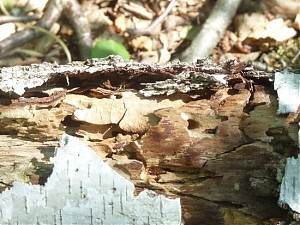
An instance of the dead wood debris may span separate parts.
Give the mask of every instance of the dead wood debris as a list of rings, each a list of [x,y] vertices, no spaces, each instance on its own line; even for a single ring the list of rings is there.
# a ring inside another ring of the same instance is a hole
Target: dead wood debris
[[[223,76],[232,75],[241,75],[245,77],[255,77],[258,79],[267,79],[271,78],[268,74],[256,73],[251,67],[247,67],[247,64],[234,59],[230,59],[219,65],[214,64],[211,60],[199,60],[195,63],[189,64],[177,61],[168,63],[163,65],[153,64],[143,64],[130,61],[124,61],[119,57],[109,57],[102,59],[94,59],[83,62],[75,62],[60,66],[54,63],[35,64],[31,66],[25,66],[5,67],[0,70],[0,89],[3,95],[9,96],[12,98],[23,95],[26,88],[35,88],[44,85],[69,86],[74,89],[80,80],[84,80],[89,76],[101,81],[105,81],[103,88],[108,88],[107,84],[112,85],[129,88],[132,81],[139,81],[139,88],[143,83],[147,83],[169,79],[185,81],[187,86],[189,82],[196,87],[198,82],[200,90],[205,86],[206,80],[208,87],[219,82],[213,78],[222,80]],[[86,85],[96,85],[92,83],[80,83],[80,88],[85,88]],[[182,78],[176,77],[175,74],[179,75],[183,71]],[[196,77],[191,73],[199,73]],[[68,76],[70,84],[68,84],[66,76]],[[207,76],[214,75],[214,78]]]
[[[67,17],[73,28],[77,36],[78,46],[80,54],[80,60],[85,60],[90,58],[92,43],[91,31],[87,19],[83,13],[79,4],[77,0],[68,0],[65,4],[64,9],[64,13]]]
[[[0,179],[3,180],[2,187],[10,185],[13,180],[38,183],[46,180],[50,169],[47,160],[54,150],[53,143],[59,139],[64,132],[82,138],[110,165],[125,177],[134,181],[140,189],[146,188],[171,194],[182,199],[183,222],[187,224],[224,224],[225,219],[229,224],[240,223],[236,221],[253,221],[249,224],[258,224],[270,218],[279,217],[283,218],[284,212],[276,205],[278,186],[278,170],[283,169],[285,154],[292,154],[293,146],[287,149],[285,153],[280,152],[276,144],[283,137],[288,139],[290,134],[286,129],[288,122],[284,117],[276,115],[276,97],[268,79],[260,78],[258,71],[248,70],[246,64],[230,60],[219,66],[204,60],[193,64],[174,62],[163,65],[135,63],[131,61],[124,61],[117,57],[74,63],[68,65],[44,64],[25,67],[1,68],[1,84],[21,78],[33,78],[28,75],[39,74],[41,80],[26,84],[22,98],[8,94],[0,96],[1,102],[6,101],[0,108],[0,153],[9,163],[1,163],[1,168]],[[178,78],[183,71],[202,72],[213,75],[225,72],[231,85],[214,88],[208,86],[205,91],[197,90],[183,94],[177,92],[168,96],[161,95],[145,97],[137,92],[144,87],[140,83]],[[242,78],[252,80],[253,89],[247,89]],[[66,86],[65,75],[70,77],[70,85]],[[24,85],[24,80],[18,80],[18,85]],[[23,152],[28,147],[31,154]],[[27,157],[20,157],[23,153]]]
[[[219,224],[237,208],[229,205],[219,204],[218,201],[234,204],[243,209],[237,211],[237,218],[257,221],[284,214],[276,205],[276,193],[279,184],[276,178],[278,168],[282,168],[282,155],[274,151],[273,140],[276,136],[267,135],[276,127],[285,127],[285,118],[277,116],[275,104],[270,102],[272,98],[271,86],[254,83],[254,92],[244,88],[242,79],[235,78],[245,67],[231,61],[221,65],[213,65],[209,62],[201,61],[195,64],[175,63],[163,65],[141,64],[121,61],[119,57],[100,60],[93,60],[62,66],[51,64],[31,67],[36,71],[45,70],[46,66],[56,71],[48,77],[48,81],[26,90],[24,98],[12,99],[10,103],[0,107],[0,129],[3,134],[17,135],[28,140],[48,142],[58,140],[63,132],[82,137],[113,167],[126,177],[136,181],[140,189],[145,187],[167,192],[183,198],[183,218],[186,223],[210,221]],[[149,80],[174,78],[184,71],[196,70],[210,73],[221,72],[234,77],[234,86],[220,87],[202,96],[200,90],[194,90],[195,99],[187,94],[175,93],[169,96],[158,96],[146,98],[135,92],[125,90],[121,93],[116,89],[116,95],[113,89],[120,85],[141,88],[140,83]],[[66,72],[70,78],[69,91],[55,92],[52,85],[61,81]],[[34,165],[42,166],[33,160],[26,172],[35,183],[38,179],[33,172]],[[92,91],[97,90],[112,95],[89,95],[89,86]],[[2,72],[23,68],[23,72],[30,71],[29,67],[16,67]],[[209,216],[194,210],[200,206]],[[12,178],[5,177],[5,183],[10,184]],[[104,92],[102,88],[110,86],[111,90]],[[45,163],[40,155],[37,160]],[[47,175],[40,173],[44,180]],[[24,143],[33,146],[32,142]],[[31,147],[34,151],[41,151]]]
[[[0,42],[0,54],[2,55],[15,48],[23,45],[39,37],[43,34],[38,28],[49,30],[58,20],[61,16],[63,9],[73,28],[77,34],[78,46],[80,53],[80,59],[83,60],[90,58],[90,51],[92,43],[91,34],[88,22],[82,12],[77,0],[62,0],[58,1],[54,0],[49,0],[44,13],[41,19],[34,25],[29,26],[22,30],[13,34]]]

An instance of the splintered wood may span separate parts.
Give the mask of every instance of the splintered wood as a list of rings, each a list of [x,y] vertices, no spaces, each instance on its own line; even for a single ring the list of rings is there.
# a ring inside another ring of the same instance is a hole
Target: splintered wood
[[[181,199],[182,217],[182,224],[240,224],[245,221],[249,224],[259,224],[285,215],[285,211],[277,206],[278,192],[285,164],[285,157],[297,154],[296,147],[297,133],[292,131],[297,121],[276,114],[277,100],[271,79],[266,75],[260,74],[240,62],[230,60],[221,65],[215,65],[208,60],[201,60],[193,64],[175,62],[163,65],[144,64],[122,61],[117,57],[100,60],[91,60],[62,66],[50,64],[38,65],[32,67],[2,68],[0,75],[1,103],[0,114],[1,142],[11,143],[12,146],[0,147],[0,153],[4,161],[16,163],[1,163],[0,180],[8,186],[15,180],[36,183],[47,178],[51,172],[49,165],[49,151],[48,142],[54,143],[59,140],[64,133],[81,138],[118,173],[135,183],[137,193],[145,188]],[[21,145],[31,153],[26,159],[13,152]],[[12,167],[16,165],[20,168],[30,162],[31,166],[24,167],[25,177],[15,175]],[[280,148],[282,141],[290,141],[286,148]],[[69,79],[69,84],[65,81],[67,75]],[[14,144],[17,139],[18,147]]]

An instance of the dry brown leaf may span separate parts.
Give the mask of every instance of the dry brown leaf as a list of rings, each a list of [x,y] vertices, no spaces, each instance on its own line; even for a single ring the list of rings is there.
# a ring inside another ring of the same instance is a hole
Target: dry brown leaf
[[[131,41],[131,46],[136,50],[138,50],[151,51],[153,46],[153,43],[151,38],[146,36],[141,36],[136,38]]]
[[[297,33],[293,28],[289,28],[282,18],[278,18],[270,21],[262,27],[257,27],[249,36],[249,38],[258,39],[264,39],[271,38],[276,41],[278,42],[282,42],[287,40],[295,36]]]
[[[237,16],[235,23],[237,29],[239,41],[245,41],[249,43],[258,42],[258,43],[273,42],[282,42],[291,38],[296,35],[296,31],[292,28],[288,27],[285,21],[281,18],[276,19],[269,21],[266,16],[260,13],[253,13],[251,14],[245,14]]]
[[[114,22],[115,27],[117,32],[123,33],[124,32],[129,28],[132,26],[131,21],[132,20],[128,20],[124,14],[121,14],[117,16]]]

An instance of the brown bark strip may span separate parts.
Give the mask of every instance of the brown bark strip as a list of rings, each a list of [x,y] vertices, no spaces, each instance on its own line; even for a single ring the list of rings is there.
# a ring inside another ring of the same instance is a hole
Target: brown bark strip
[[[66,94],[67,92],[65,89],[64,91],[60,91],[56,92],[51,95],[47,97],[43,97],[27,98],[20,98],[11,100],[11,104],[9,106],[11,107],[28,105],[33,106],[35,106],[39,108],[46,108],[55,107]]]

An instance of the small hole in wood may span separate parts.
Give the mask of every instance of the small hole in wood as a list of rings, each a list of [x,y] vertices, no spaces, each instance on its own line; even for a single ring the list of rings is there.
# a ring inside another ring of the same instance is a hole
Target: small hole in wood
[[[217,128],[213,128],[215,129],[205,129],[203,133],[212,134],[216,134],[217,130]]]
[[[198,122],[194,120],[190,119],[186,120],[188,121],[188,129],[190,130],[199,128],[200,126]]]
[[[82,122],[73,120],[71,115],[68,115],[68,117],[67,115],[61,123],[65,126],[70,127],[79,127],[81,123]]]

